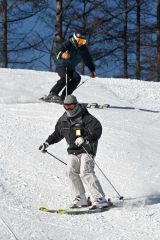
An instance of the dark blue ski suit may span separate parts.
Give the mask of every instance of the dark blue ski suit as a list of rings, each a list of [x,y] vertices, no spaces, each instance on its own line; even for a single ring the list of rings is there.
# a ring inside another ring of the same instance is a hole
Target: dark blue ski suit
[[[68,81],[67,88],[67,92],[69,96],[76,88],[80,82],[81,78],[79,74],[77,73],[75,69],[78,64],[82,61],[89,69],[91,72],[95,71],[95,66],[93,62],[92,58],[86,45],[86,44],[79,47],[76,42],[73,36],[69,38],[69,40],[64,43],[57,53],[56,68],[57,73],[59,74],[60,78],[57,82],[53,87],[50,92],[53,95],[58,95],[63,88],[65,87],[66,83],[66,73],[67,75],[67,83]],[[69,51],[70,55],[70,58],[66,60],[62,59],[61,56],[65,51]],[[63,101],[66,94],[66,90],[64,89],[61,96],[61,97]]]

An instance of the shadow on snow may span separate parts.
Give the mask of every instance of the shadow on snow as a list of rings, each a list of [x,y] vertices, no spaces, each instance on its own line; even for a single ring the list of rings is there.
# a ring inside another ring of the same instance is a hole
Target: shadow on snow
[[[125,206],[132,207],[142,207],[150,205],[160,204],[160,194],[152,194],[154,195],[149,195],[140,197],[126,198],[124,200],[121,204],[122,205],[125,207]]]
[[[120,109],[124,110],[122,109],[127,110],[138,110],[142,111],[155,113],[159,113],[160,111],[153,110],[147,109],[138,108],[132,107],[126,107],[128,106],[124,107],[120,106],[114,106],[112,105],[108,108],[115,109]]]

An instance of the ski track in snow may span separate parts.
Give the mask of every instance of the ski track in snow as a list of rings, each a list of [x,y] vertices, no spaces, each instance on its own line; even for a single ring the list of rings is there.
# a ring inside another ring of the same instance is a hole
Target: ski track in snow
[[[129,200],[125,201],[121,207],[114,208],[107,212],[88,215],[72,216],[42,213],[37,209],[42,206],[50,208],[65,208],[72,200],[65,166],[46,154],[41,154],[38,150],[39,145],[53,132],[56,121],[64,111],[62,106],[50,103],[50,104],[39,102],[38,98],[46,94],[57,79],[57,75],[53,73],[19,70],[7,70],[1,69],[0,88],[2,92],[0,100],[0,193],[0,240],[12,240],[17,239],[22,240],[102,240],[149,240],[159,240],[160,232],[160,193],[159,188],[160,178],[159,167],[160,151],[159,147],[160,133],[160,88],[159,84],[125,79],[102,79],[90,80],[75,91],[79,101],[105,103],[124,108],[100,110],[93,109],[88,110],[100,120],[103,126],[103,134],[100,140],[96,159],[97,163],[120,193]],[[64,140],[57,144],[50,147],[48,150],[67,163],[66,144]],[[101,182],[107,197],[111,197],[113,201],[117,201],[116,194],[98,170],[95,170]],[[158,111],[149,113],[147,110]],[[144,111],[138,110],[141,107]],[[134,107],[129,109],[126,107]]]

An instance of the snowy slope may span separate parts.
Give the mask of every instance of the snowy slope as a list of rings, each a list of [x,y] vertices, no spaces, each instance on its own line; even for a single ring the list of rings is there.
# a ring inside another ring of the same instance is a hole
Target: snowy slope
[[[47,214],[38,211],[39,206],[45,206],[51,208],[62,208],[66,206],[72,201],[73,197],[70,192],[65,166],[46,154],[41,154],[38,150],[39,145],[43,142],[54,129],[54,125],[63,112],[63,106],[39,102],[38,98],[47,93],[59,77],[54,73],[21,70],[9,70],[0,69],[0,196],[0,240],[7,240],[19,239],[24,240],[96,240],[158,240],[160,236],[160,170],[160,150],[159,146],[160,138],[160,84],[157,83],[123,79],[90,79],[83,85],[75,91],[77,98],[82,101],[105,103],[110,103],[112,108],[104,110],[91,109],[90,112],[100,120],[103,126],[103,134],[100,140],[96,159],[97,163],[117,189],[119,193],[130,200],[124,202],[123,207],[113,209],[108,212],[89,215],[74,216]],[[67,163],[66,145],[65,140],[50,147],[48,150]],[[97,174],[101,182],[107,197],[111,197],[113,201],[117,201],[117,195],[97,168]],[[84,76],[82,80],[88,78]]]

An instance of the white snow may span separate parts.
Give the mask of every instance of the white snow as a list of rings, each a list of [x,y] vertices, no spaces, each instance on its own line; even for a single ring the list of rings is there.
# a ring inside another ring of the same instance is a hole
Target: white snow
[[[88,215],[73,216],[42,213],[37,209],[42,206],[54,209],[66,207],[72,200],[74,196],[71,195],[65,166],[47,154],[43,154],[37,149],[54,130],[55,123],[64,111],[62,106],[50,103],[42,103],[37,99],[47,93],[59,77],[56,73],[22,70],[0,69],[0,207],[0,240],[7,240],[85,240],[159,240],[160,236],[160,118],[160,83],[148,82],[126,79],[107,79],[98,78],[94,79],[84,76],[81,81],[89,80],[74,92],[79,101],[88,102],[109,103],[113,108],[102,110],[92,109],[88,110],[99,119],[103,126],[103,134],[100,140],[96,160],[97,164],[104,172],[120,194],[129,200],[124,201],[123,207],[115,208],[107,212]],[[48,150],[62,160],[67,162],[66,144],[64,140],[52,146]],[[101,182],[107,197],[109,197],[114,201],[118,200],[117,194],[96,167],[96,172]]]

